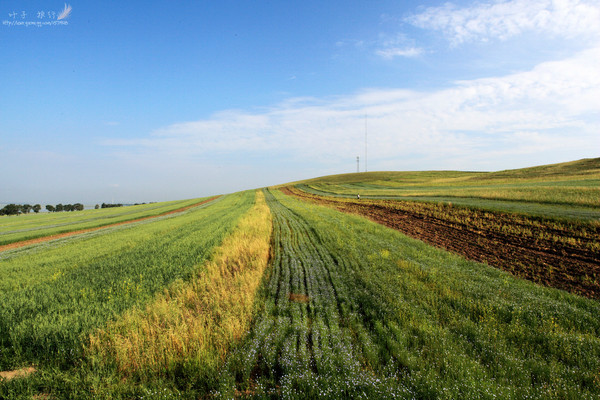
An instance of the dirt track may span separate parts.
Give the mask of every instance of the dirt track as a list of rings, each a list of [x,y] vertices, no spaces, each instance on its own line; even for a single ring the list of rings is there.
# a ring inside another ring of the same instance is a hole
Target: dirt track
[[[556,229],[555,227],[541,225],[538,221],[523,227],[523,217],[515,218],[508,214],[497,212],[474,213],[465,218],[465,214],[468,210],[447,206],[442,214],[448,217],[439,218],[440,213],[428,212],[427,207],[438,208],[441,206],[422,204],[417,207],[407,202],[391,201],[353,200],[323,197],[306,193],[294,188],[284,188],[284,193],[322,204],[332,206],[342,211],[363,215],[374,221],[435,246],[443,248],[475,261],[483,262],[510,272],[515,275],[535,282],[592,298],[600,299],[600,251],[591,242],[600,240],[600,227],[586,227],[588,233],[580,234],[576,231]],[[513,232],[527,231],[527,235]],[[554,239],[539,239],[551,236]],[[589,229],[596,229],[590,235]],[[578,239],[573,241],[571,235]]]
[[[128,224],[154,218],[185,211],[186,210],[209,202],[220,196],[216,196],[204,201],[174,210],[166,212],[161,214],[130,220],[97,227],[72,231],[54,235],[46,236],[34,239],[16,242],[0,246],[0,252],[11,249],[18,248],[38,243],[59,239],[85,233],[116,226]]]

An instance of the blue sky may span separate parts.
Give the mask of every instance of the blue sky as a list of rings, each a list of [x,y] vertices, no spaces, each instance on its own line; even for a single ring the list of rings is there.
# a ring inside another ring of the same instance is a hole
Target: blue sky
[[[318,176],[356,171],[356,155],[364,168],[366,114],[369,170],[500,170],[600,156],[600,4],[592,0],[424,1],[120,1],[0,1],[0,7],[0,168],[5,172],[0,187],[0,202],[62,203],[137,202],[182,199],[253,188]],[[72,12],[58,23],[57,16],[69,5]]]

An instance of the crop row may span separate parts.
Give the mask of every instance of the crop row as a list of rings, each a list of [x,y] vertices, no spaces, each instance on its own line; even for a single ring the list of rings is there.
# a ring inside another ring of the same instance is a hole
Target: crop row
[[[74,213],[52,213],[26,214],[15,216],[0,218],[0,233],[4,234],[15,231],[22,231],[33,230],[56,225],[64,225],[76,222],[84,222],[88,220],[116,217],[122,215],[126,215],[146,210],[150,210],[176,206],[177,207],[188,202],[197,200],[193,200],[177,201],[143,204],[133,206],[98,209],[90,209]]]
[[[51,213],[4,217],[0,218],[0,245],[34,239],[42,237],[80,230],[94,228],[137,219],[164,214],[175,210],[191,206],[199,203],[207,199],[191,199],[193,200],[178,201],[114,208],[110,208],[69,213]]]
[[[555,182],[545,182],[538,184],[525,184],[517,185],[513,184],[499,185],[471,186],[466,185],[457,187],[439,186],[424,186],[420,187],[391,185],[385,182],[379,184],[349,184],[343,185],[321,184],[312,184],[308,186],[319,191],[340,194],[353,194],[360,193],[373,196],[422,197],[438,197],[442,196],[449,197],[475,198],[495,200],[502,200],[583,206],[597,207],[600,194],[598,187],[600,180],[591,180],[589,181]]]
[[[232,396],[296,398],[300,396],[315,398],[592,398],[600,394],[597,372],[600,366],[600,324],[596,316],[600,308],[597,302],[531,284],[484,265],[464,260],[361,218],[296,200],[277,192],[266,194],[274,220],[272,268],[262,294],[264,304],[257,314],[253,328],[227,362],[214,395]]]
[[[441,221],[452,226],[460,226],[470,230],[516,236],[523,240],[538,241],[547,246],[558,244],[584,249],[596,252],[600,251],[600,224],[596,221],[571,221],[532,217],[526,215],[514,213],[503,213],[481,210],[476,208],[455,206],[451,204],[424,202],[361,199],[360,204],[377,207],[383,206],[399,212],[408,212],[421,218]],[[307,199],[323,200],[323,197],[309,193],[291,187],[286,189],[289,192]],[[342,205],[351,205],[356,203],[355,199],[341,198],[328,198],[329,201]]]
[[[443,191],[430,196],[402,194],[394,190],[390,190],[377,194],[371,190],[357,185],[338,185],[327,187],[320,185],[297,184],[295,187],[305,192],[317,195],[330,197],[356,199],[359,193],[362,199],[405,201],[412,201],[447,204],[486,211],[516,213],[538,218],[583,221],[592,222],[600,220],[600,210],[597,203],[592,206],[583,206],[560,203],[542,203],[530,201],[514,200],[505,199],[488,196],[483,197],[472,194],[468,197],[452,195]]]
[[[428,197],[433,199],[442,197],[455,198],[476,203],[487,202],[506,202],[521,203],[521,207],[528,208],[527,203],[533,204],[564,205],[577,208],[588,207],[598,210],[600,193],[600,158],[529,168],[494,172],[427,171],[415,172],[373,172],[357,174],[348,174],[311,179],[300,183],[313,190],[334,195],[365,195],[377,197]]]
[[[96,396],[114,397],[112,386],[127,382],[131,385],[128,389],[133,395],[141,392],[130,384],[139,382],[159,388],[171,384],[187,392],[189,397],[193,391],[206,394],[206,390],[216,379],[218,370],[229,348],[237,342],[249,328],[256,294],[269,258],[271,224],[270,213],[261,191],[256,191],[256,204],[240,220],[236,227],[214,252],[209,260],[186,281],[166,289],[144,308],[135,308],[90,336],[90,343],[86,352],[86,359],[93,370],[104,369],[108,374],[95,389]]]
[[[292,188],[284,188],[285,192],[321,204],[326,204],[340,210],[366,216],[370,219],[428,243],[510,272],[515,275],[538,283],[594,298],[600,298],[600,265],[596,262],[600,257],[600,225],[592,222],[557,220],[532,217],[520,214],[501,213],[437,203],[345,199],[317,196]]]
[[[155,294],[179,279],[185,280],[199,267],[253,203],[252,193],[238,193],[209,204],[191,209],[172,218],[165,218],[158,221],[66,243],[62,245],[1,260],[0,268],[0,371],[31,363],[42,365],[71,365],[82,356],[83,344],[88,333],[130,308],[143,305],[152,299]]]
[[[0,265],[0,370],[35,365],[40,371],[27,379],[0,383],[0,396],[88,398],[382,398],[566,398],[589,399],[600,396],[600,303],[524,281],[486,265],[469,261],[362,218],[293,198],[278,191],[263,192],[272,216],[272,234],[264,205],[250,192],[231,195],[180,215],[4,259]],[[267,240],[271,248],[269,267],[265,268]]]

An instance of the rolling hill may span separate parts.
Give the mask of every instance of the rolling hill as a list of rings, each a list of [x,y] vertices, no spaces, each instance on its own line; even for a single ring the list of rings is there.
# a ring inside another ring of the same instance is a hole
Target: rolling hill
[[[258,190],[235,193],[207,201],[200,199],[167,205],[174,213],[138,210],[156,217],[102,228],[93,209],[73,219],[73,233],[82,222],[94,225],[94,232],[79,232],[57,240],[39,241],[0,252],[0,398],[152,398],[324,398],[443,398],[592,398],[600,397],[600,262],[600,158],[524,169],[494,172],[429,171],[425,172],[374,172],[323,177]],[[54,215],[0,218],[0,235],[19,235],[32,227],[52,235],[56,225],[69,232],[69,225],[59,213]]]

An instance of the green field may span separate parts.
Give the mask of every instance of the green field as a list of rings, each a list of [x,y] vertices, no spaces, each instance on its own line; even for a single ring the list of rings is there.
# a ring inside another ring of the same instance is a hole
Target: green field
[[[79,230],[94,228],[141,218],[155,216],[198,203],[203,199],[190,199],[192,200],[175,201],[147,204],[132,206],[68,212],[33,214],[0,217],[0,245],[1,245]]]
[[[492,398],[515,399],[594,399],[600,397],[600,302],[539,285],[426,244],[361,217],[293,198],[275,188],[231,194],[185,211],[0,253],[0,372],[34,367],[36,373],[0,382],[0,398],[15,399],[115,399],[224,398],[423,399]],[[546,207],[557,207],[555,218],[596,225],[599,166],[599,159],[529,169],[491,173],[434,172],[349,174],[294,183],[301,189],[353,198],[357,189],[364,197],[462,199],[468,207],[488,209],[492,201],[513,204],[520,215],[540,215]],[[25,222],[32,228],[62,224],[64,229],[83,221],[49,221],[62,215],[30,215]],[[175,209],[201,200],[168,204]],[[11,230],[27,229],[23,222]],[[486,198],[492,187],[497,193]]]
[[[154,295],[178,279],[186,279],[210,255],[212,248],[222,240],[237,220],[251,205],[252,196],[247,193],[233,195],[215,203],[190,209],[185,214],[91,237],[66,241],[62,245],[39,251],[26,252],[2,261],[0,265],[0,370],[7,370],[29,363],[61,366],[70,365],[82,356],[83,341],[88,333],[131,307],[150,301]]]
[[[377,199],[393,199],[438,202],[443,202],[483,209],[523,213],[531,215],[560,218],[600,220],[600,158],[545,166],[488,173],[476,172],[444,171],[410,172],[374,172],[338,175],[312,179],[294,183],[300,188],[312,193],[333,196],[356,198],[357,194],[364,198]]]
[[[263,301],[253,331],[227,363],[228,378],[223,383],[225,388],[237,381],[239,391],[254,389],[264,394],[275,393],[284,397],[347,398],[593,398],[598,395],[597,371],[600,366],[600,321],[595,317],[600,309],[599,303],[537,286],[481,264],[466,261],[363,219],[288,198],[276,192],[268,197],[274,218],[274,249],[273,269],[263,293]]]

